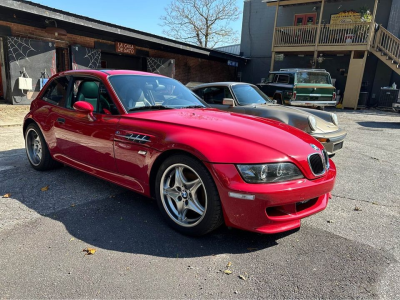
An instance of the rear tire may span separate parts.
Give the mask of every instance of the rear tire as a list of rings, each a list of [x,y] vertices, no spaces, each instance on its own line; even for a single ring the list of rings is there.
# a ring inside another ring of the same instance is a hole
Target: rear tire
[[[187,155],[175,155],[166,159],[161,165],[156,177],[155,191],[157,203],[162,215],[170,226],[176,230],[186,235],[197,236],[203,235],[214,230],[223,223],[222,208],[218,192],[213,179],[204,165],[199,161]]]
[[[31,165],[35,170],[42,171],[49,170],[57,167],[61,165],[61,164],[53,159],[48,149],[47,144],[40,129],[36,124],[33,123],[28,125],[26,129],[24,134],[25,140],[25,147],[28,159]]]

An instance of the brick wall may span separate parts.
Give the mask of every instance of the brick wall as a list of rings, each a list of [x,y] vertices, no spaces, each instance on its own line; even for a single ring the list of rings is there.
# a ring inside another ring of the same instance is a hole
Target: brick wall
[[[185,84],[191,81],[203,82],[224,81],[229,81],[236,80],[235,67],[229,67],[226,62],[222,62],[198,58],[167,52],[140,47],[137,47],[137,49],[148,51],[150,57],[175,59],[175,78]],[[55,37],[54,34],[50,34],[45,32],[44,28],[38,28],[7,22],[0,20],[0,25],[7,26],[11,28],[12,35],[31,39],[51,41],[55,43],[55,47],[60,47],[65,48],[71,45],[78,44],[85,47],[94,48],[94,43],[99,42],[113,45],[114,41],[109,41],[71,34],[67,34],[67,36],[59,36]]]

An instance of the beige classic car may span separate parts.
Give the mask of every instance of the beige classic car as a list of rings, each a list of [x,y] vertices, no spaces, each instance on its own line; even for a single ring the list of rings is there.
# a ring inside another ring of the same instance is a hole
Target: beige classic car
[[[212,107],[227,111],[253,115],[277,120],[300,129],[308,133],[322,143],[330,156],[332,156],[343,147],[344,140],[347,134],[344,130],[338,127],[338,119],[335,113],[306,108],[296,107],[289,107],[276,104],[276,102],[271,100],[254,85],[246,83],[232,82],[218,82],[214,83],[201,84],[191,89],[201,98]]]

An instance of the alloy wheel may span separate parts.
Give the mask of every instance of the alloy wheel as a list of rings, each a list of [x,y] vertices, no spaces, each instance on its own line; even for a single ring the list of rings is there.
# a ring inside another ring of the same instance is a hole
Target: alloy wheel
[[[205,215],[207,207],[207,195],[204,184],[199,175],[189,166],[182,164],[175,164],[168,167],[164,172],[161,179],[160,188],[160,193],[163,205],[165,210],[171,219],[180,226],[188,227],[192,227],[201,222]]]
[[[31,128],[27,131],[26,136],[26,150],[30,161],[34,166],[38,166],[41,163],[42,159],[42,145],[40,137],[38,133],[32,128]]]

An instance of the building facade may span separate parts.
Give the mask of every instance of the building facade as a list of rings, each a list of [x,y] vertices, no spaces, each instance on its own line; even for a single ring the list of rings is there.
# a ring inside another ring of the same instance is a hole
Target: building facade
[[[0,4],[0,97],[13,104],[29,104],[36,96],[49,77],[58,72],[73,69],[125,69],[154,72],[175,78],[185,84],[191,81],[204,82],[230,80],[235,80],[237,76],[237,64],[244,59],[239,56],[214,50],[199,47],[158,36],[55,9],[27,1],[17,0],[2,0]]]
[[[255,83],[261,82],[262,78],[267,78],[269,70],[278,70],[282,68],[315,68],[326,69],[335,80],[336,87],[343,100],[344,107],[356,108],[360,91],[368,94],[369,104],[374,105],[378,99],[382,87],[392,85],[393,81],[400,85],[400,42],[398,38],[400,34],[400,0],[279,0],[248,0],[244,4],[241,51],[249,60],[247,64],[241,66],[242,80]]]

